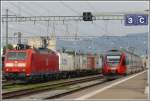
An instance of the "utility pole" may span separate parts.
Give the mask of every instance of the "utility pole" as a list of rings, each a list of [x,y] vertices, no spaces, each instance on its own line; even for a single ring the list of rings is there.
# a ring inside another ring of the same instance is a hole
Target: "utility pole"
[[[8,42],[8,9],[6,9],[6,48],[7,50]]]

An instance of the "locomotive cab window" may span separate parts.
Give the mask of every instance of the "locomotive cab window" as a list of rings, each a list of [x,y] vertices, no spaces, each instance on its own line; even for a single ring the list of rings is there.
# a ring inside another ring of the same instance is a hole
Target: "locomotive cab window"
[[[26,57],[26,52],[8,52],[7,55],[7,59],[10,60],[25,60],[27,56]]]

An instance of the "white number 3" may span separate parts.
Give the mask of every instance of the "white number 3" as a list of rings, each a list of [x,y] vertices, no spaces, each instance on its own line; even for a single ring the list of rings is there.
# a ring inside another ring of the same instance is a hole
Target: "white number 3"
[[[133,23],[133,19],[132,18],[128,18],[128,23]]]

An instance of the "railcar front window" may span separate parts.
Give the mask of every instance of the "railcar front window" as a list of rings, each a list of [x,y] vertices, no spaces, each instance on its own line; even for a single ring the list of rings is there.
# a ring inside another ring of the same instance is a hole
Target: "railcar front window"
[[[8,52],[7,56],[8,60],[25,60],[26,58],[26,53],[24,52]]]
[[[108,62],[109,66],[114,67],[118,65],[120,61],[120,56],[107,56],[107,64]]]

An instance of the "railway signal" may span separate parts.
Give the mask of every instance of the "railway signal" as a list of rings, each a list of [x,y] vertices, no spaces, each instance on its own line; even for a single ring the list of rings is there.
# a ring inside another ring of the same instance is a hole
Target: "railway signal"
[[[93,21],[93,18],[92,20],[93,16],[91,12],[83,12],[83,21]]]

